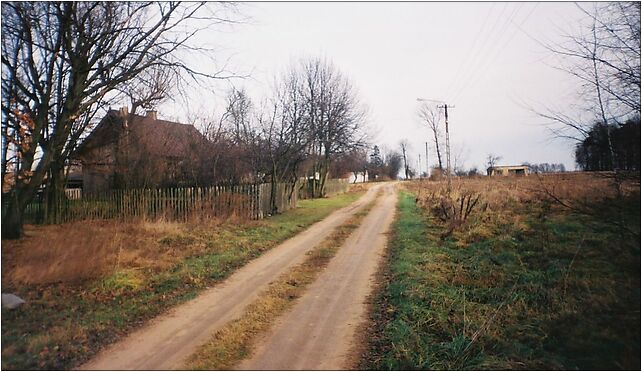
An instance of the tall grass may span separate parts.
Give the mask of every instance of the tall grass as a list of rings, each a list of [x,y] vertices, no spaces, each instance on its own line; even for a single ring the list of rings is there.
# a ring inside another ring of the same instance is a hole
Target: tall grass
[[[554,204],[537,190],[538,180],[511,179],[489,180],[462,181],[462,190],[478,192],[489,209],[475,216],[445,240],[439,238],[447,226],[425,209],[424,199],[434,184],[422,183],[411,184],[400,200],[398,218],[391,238],[387,279],[376,299],[369,334],[380,335],[373,340],[361,364],[362,368],[385,369],[640,369],[640,243],[597,215],[579,214]],[[588,203],[606,203],[610,189],[599,190],[600,179],[577,185],[571,181],[556,179],[558,190],[567,190],[567,198],[581,198]],[[632,226],[639,226],[640,191],[628,193],[624,200],[633,207],[623,210],[625,220]]]
[[[202,290],[224,279],[244,264],[336,210],[356,200],[363,193],[346,193],[333,198],[301,201],[298,208],[262,221],[244,222],[233,220],[210,225],[148,222],[128,224],[79,222],[60,226],[42,226],[32,227],[27,238],[16,241],[3,241],[2,258],[2,291],[14,292],[28,301],[15,311],[2,311],[2,369],[69,369],[92,357],[101,347],[114,341],[171,307],[195,297]],[[28,270],[35,273],[46,271],[37,281],[29,281]],[[74,267],[80,274],[74,276]]]

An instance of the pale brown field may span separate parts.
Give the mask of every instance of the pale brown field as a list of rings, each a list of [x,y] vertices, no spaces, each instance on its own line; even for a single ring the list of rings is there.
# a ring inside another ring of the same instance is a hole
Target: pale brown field
[[[611,173],[568,172],[559,174],[533,175],[525,177],[457,177],[452,179],[452,192],[447,196],[447,181],[443,179],[439,181],[422,180],[417,182],[406,183],[405,187],[416,195],[417,205],[436,214],[441,207],[442,200],[458,211],[462,206],[465,211],[467,197],[479,197],[478,203],[472,209],[466,221],[446,221],[446,229],[454,234],[457,242],[461,246],[488,238],[493,235],[488,226],[505,226],[507,231],[512,228],[525,231],[528,229],[524,222],[528,214],[514,213],[515,207],[532,207],[540,217],[545,218],[551,211],[562,212],[572,212],[593,217],[614,224],[624,224],[616,219],[622,209],[631,207],[631,198],[639,200],[640,190],[640,178],[630,177],[616,184]],[[629,224],[620,228],[631,234],[640,234],[640,227]]]
[[[25,238],[18,240],[6,240],[2,242],[2,279],[3,285],[28,284],[44,284],[58,282],[69,282],[97,278],[119,270],[146,268],[157,270],[168,268],[182,257],[186,257],[203,249],[206,243],[203,234],[194,233],[208,229],[214,231],[221,223],[213,219],[205,224],[194,225],[161,221],[124,222],[104,220],[83,221],[57,225],[26,225]]]

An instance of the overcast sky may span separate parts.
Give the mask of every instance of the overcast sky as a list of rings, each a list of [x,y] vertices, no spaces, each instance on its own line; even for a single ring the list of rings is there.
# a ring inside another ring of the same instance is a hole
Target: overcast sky
[[[429,132],[422,126],[416,115],[418,97],[445,101],[456,108],[449,110],[453,157],[467,168],[474,166],[484,170],[486,154],[492,153],[503,157],[500,164],[541,163],[564,163],[568,170],[574,168],[572,143],[554,139],[543,125],[545,121],[530,111],[528,107],[544,104],[568,108],[576,97],[573,82],[566,74],[552,67],[555,63],[551,55],[539,42],[558,42],[560,33],[576,25],[581,13],[573,3],[336,3],[258,3],[242,4],[241,11],[250,21],[225,30],[204,35],[208,42],[222,48],[221,56],[230,56],[229,69],[243,73],[251,72],[251,79],[232,81],[237,87],[245,87],[256,100],[267,94],[274,74],[284,70],[291,62],[304,57],[326,57],[352,81],[369,110],[369,124],[376,135],[375,143],[396,149],[400,140],[406,138],[411,141],[414,168],[421,152],[421,170],[425,169],[425,142],[430,141]],[[221,108],[216,99],[200,93],[191,107]],[[429,165],[436,164],[436,156],[430,148]],[[218,98],[225,93],[218,89]]]

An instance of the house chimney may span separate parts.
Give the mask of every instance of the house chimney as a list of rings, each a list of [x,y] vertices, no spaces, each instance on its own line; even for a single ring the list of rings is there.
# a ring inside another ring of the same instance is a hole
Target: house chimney
[[[128,126],[129,113],[128,112],[128,107],[124,106],[119,109],[119,114],[121,117],[123,121],[122,120],[122,125],[125,130]]]
[[[146,117],[151,118],[149,119],[156,120],[157,118],[157,111],[155,110],[147,110],[146,113]]]

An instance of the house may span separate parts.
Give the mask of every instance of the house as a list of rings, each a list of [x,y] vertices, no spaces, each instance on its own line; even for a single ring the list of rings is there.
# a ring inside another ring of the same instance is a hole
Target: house
[[[487,168],[487,176],[494,176],[498,175],[505,176],[513,175],[520,176],[527,176],[529,173],[529,167],[525,165],[521,165],[517,166],[495,166]]]
[[[199,168],[202,164],[201,154],[207,153],[208,141],[194,126],[158,119],[155,111],[148,111],[145,116],[129,114],[126,108],[118,110],[109,110],[105,116],[79,147],[74,157],[82,163],[82,187],[85,194],[99,193],[114,188],[140,187],[181,186],[193,183],[200,173]]]
[[[66,178],[65,189],[81,189],[83,182],[82,165],[77,161],[73,162],[65,168]]]

